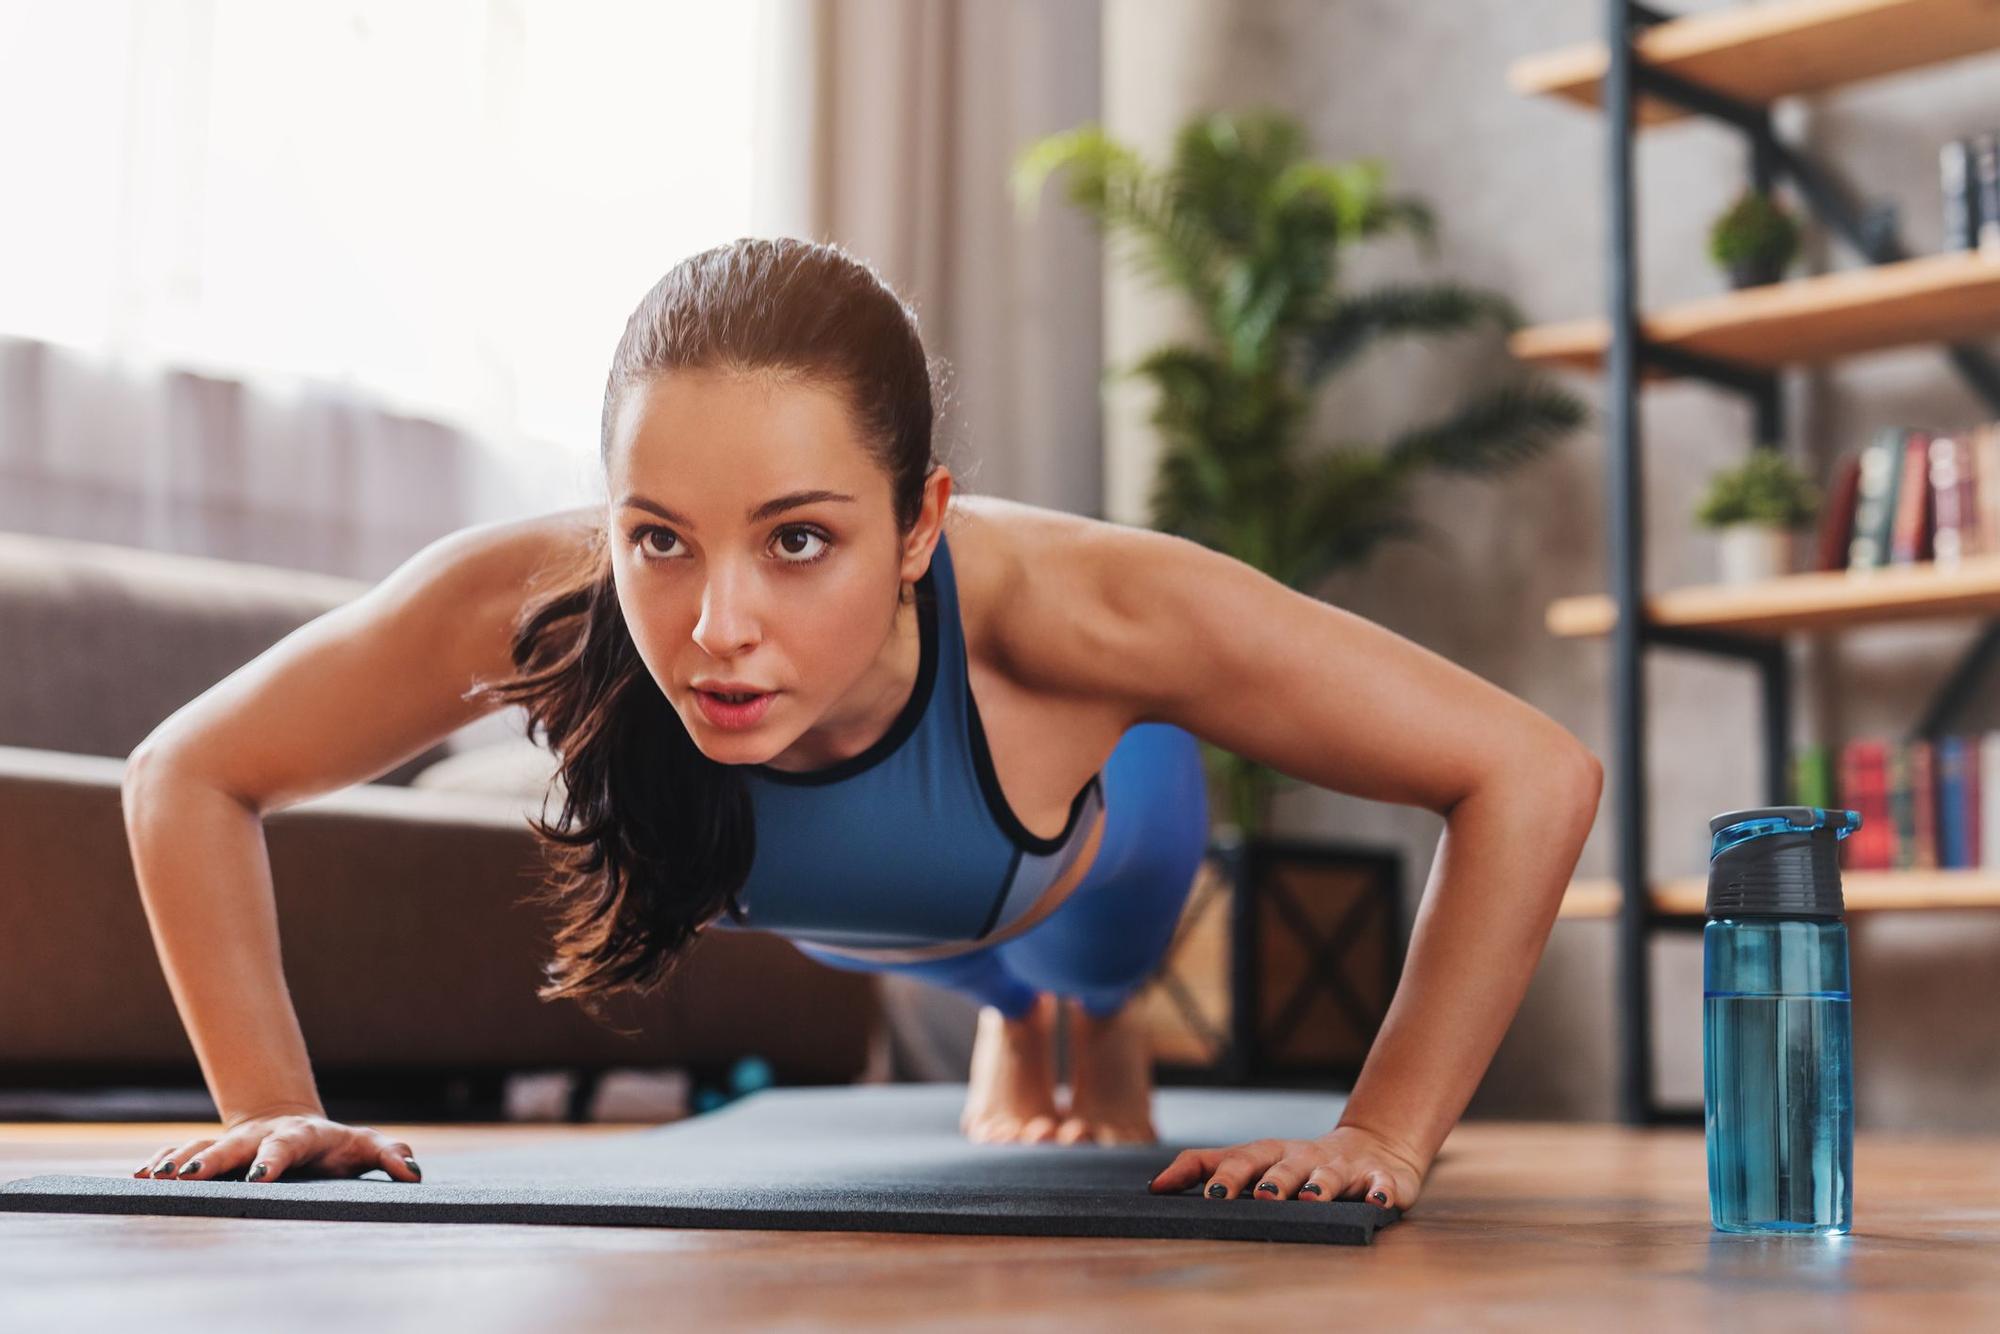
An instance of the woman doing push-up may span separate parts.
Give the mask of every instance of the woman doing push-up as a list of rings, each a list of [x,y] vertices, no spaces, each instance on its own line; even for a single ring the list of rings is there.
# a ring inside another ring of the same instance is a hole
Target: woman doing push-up
[[[1447,822],[1417,914],[1403,979],[1338,1123],[1314,1139],[1265,1139],[1180,1153],[1151,1189],[1308,1200],[1360,1198],[1408,1209],[1523,997],[1597,806],[1602,769],[1573,735],[1536,709],[1417,645],[1185,538],[957,492],[933,449],[934,383],[913,312],[868,268],[832,245],[749,238],[690,257],[666,274],[633,311],[613,359],[600,420],[605,505],[467,528],[429,544],[365,594],[295,632],[168,718],[127,763],[126,818],[148,921],[223,1125],[158,1153],[137,1174],[190,1179],[368,1172],[419,1180],[410,1145],[326,1118],[283,981],[261,816],[319,793],[375,777],[482,715],[518,703],[558,760],[562,810],[535,825],[550,858],[557,925],[543,998],[581,1001],[656,986],[703,930],[770,930],[836,968],[902,971],[969,995],[981,1005],[962,1127],[975,1141],[1152,1142],[1150,1050],[1127,1001],[1162,959],[1208,840],[1209,815],[1197,738],[1326,788],[1437,811]],[[1072,1077],[1060,1106],[1050,1040],[1061,1007],[1070,1022]]]

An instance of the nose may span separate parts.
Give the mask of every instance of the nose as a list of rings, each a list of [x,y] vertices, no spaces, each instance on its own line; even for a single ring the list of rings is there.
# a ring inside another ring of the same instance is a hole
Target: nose
[[[733,656],[756,644],[762,638],[757,627],[755,576],[717,566],[705,586],[701,614],[693,631],[693,639],[707,654],[719,659]]]

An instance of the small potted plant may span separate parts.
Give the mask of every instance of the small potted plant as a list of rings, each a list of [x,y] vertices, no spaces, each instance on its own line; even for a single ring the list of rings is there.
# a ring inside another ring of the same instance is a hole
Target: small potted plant
[[[1793,530],[1812,522],[1820,501],[1818,488],[1774,446],[1760,446],[1742,465],[1715,473],[1695,515],[1699,523],[1718,532],[1721,580],[1730,584],[1753,583],[1791,573]]]
[[[1794,215],[1771,196],[1747,188],[1712,224],[1709,235],[1710,256],[1727,271],[1733,289],[1740,289],[1774,283],[1782,279],[1799,251],[1801,227]]]

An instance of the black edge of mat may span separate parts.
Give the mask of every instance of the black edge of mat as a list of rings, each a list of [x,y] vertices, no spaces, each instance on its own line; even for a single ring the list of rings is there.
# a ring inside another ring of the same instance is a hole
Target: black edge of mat
[[[1244,1240],[1368,1245],[1377,1229],[1399,1219],[1401,1211],[1360,1201],[1214,1200],[1191,1194],[1122,1199],[1097,1194],[1041,1196],[970,1191],[897,1190],[769,1193],[747,1206],[736,1191],[602,1191],[598,1203],[525,1198],[522,1188],[438,1187],[354,1179],[321,1183],[170,1182],[87,1175],[42,1175],[0,1184],[0,1212],[166,1215],[400,1223],[464,1223],[932,1233],[1205,1240]],[[355,1186],[396,1192],[376,1201],[353,1196]]]

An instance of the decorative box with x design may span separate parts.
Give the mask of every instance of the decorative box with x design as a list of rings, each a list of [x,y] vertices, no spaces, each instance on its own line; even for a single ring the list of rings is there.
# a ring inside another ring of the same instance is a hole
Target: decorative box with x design
[[[1211,843],[1163,962],[1137,1000],[1151,1030],[1162,1081],[1352,1085],[1387,1009],[1401,969],[1401,856],[1394,850],[1256,834],[1245,841]]]

